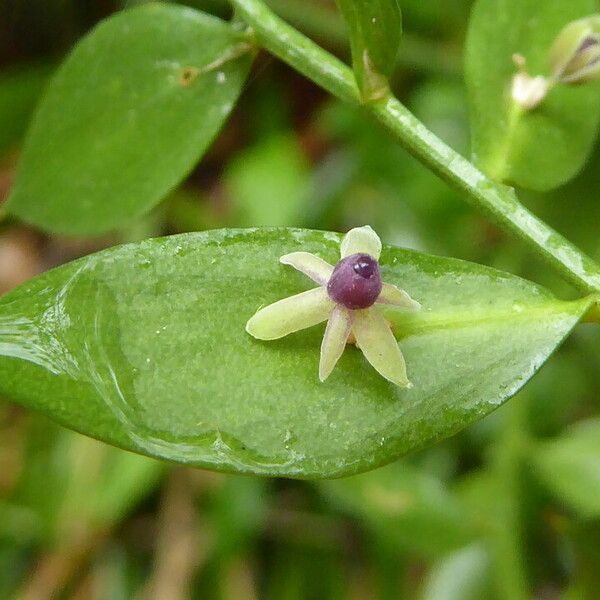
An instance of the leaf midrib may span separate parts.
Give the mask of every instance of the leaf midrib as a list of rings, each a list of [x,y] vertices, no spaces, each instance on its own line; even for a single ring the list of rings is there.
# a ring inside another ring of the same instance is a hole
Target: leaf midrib
[[[474,326],[484,324],[491,324],[517,320],[539,320],[549,315],[583,316],[592,303],[594,298],[588,297],[579,300],[571,301],[552,300],[529,308],[506,307],[492,310],[481,310],[474,309],[450,311],[423,310],[416,312],[411,312],[388,308],[383,309],[384,315],[392,323],[397,338],[404,338],[436,330]]]

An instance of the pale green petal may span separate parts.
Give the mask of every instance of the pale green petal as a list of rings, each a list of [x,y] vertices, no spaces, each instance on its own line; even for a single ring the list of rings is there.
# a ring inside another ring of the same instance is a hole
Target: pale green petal
[[[378,260],[380,256],[382,246],[380,238],[370,226],[364,226],[350,230],[344,237],[341,243],[341,257],[344,258],[350,255],[360,253],[368,254]]]
[[[378,303],[386,304],[410,309],[417,310],[421,308],[421,305],[410,297],[408,293],[394,285],[393,284],[383,283],[382,290],[376,301]]]
[[[401,387],[412,387],[407,377],[405,361],[395,338],[388,323],[383,316],[374,309],[354,310],[352,330],[356,338],[357,344],[370,364],[386,379]]]
[[[329,297],[324,287],[319,287],[284,299],[259,310],[246,324],[246,331],[255,338],[263,340],[271,340],[280,338],[297,331],[310,327],[326,320],[329,316],[335,304]]]
[[[282,264],[289,265],[306,275],[320,285],[326,285],[333,271],[334,267],[319,257],[307,252],[294,252],[283,256],[279,259]]]
[[[321,346],[321,350],[319,370],[319,378],[323,383],[331,373],[344,350],[351,328],[352,322],[351,311],[337,304],[333,310],[329,318]]]

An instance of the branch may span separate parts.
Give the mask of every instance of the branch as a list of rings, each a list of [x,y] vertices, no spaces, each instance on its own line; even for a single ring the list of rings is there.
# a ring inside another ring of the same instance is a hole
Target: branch
[[[600,267],[589,257],[520,204],[513,189],[490,179],[436,136],[392,95],[379,101],[363,105],[398,141],[404,148],[453,187],[463,193],[469,202],[484,211],[488,217],[504,229],[511,232],[527,244],[581,291],[587,293],[600,291]],[[259,0],[231,0],[239,15],[254,31],[257,41],[270,52],[343,101],[360,104],[359,95],[352,70],[278,17]]]

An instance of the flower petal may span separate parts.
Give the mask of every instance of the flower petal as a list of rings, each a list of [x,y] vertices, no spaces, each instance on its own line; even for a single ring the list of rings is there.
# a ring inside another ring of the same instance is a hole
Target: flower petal
[[[336,305],[333,310],[329,318],[321,346],[321,350],[319,370],[319,378],[322,382],[325,381],[332,371],[343,352],[349,335],[351,330],[352,322],[351,312],[342,306]]]
[[[412,387],[407,377],[405,361],[395,338],[388,323],[382,315],[371,308],[354,312],[352,330],[356,338],[357,344],[370,364],[386,379],[401,387]]]
[[[333,271],[334,267],[319,257],[307,252],[294,252],[280,257],[281,264],[289,265],[306,275],[320,285],[326,285]]]
[[[382,246],[380,238],[370,226],[364,226],[350,230],[344,237],[341,243],[341,257],[344,258],[353,254],[362,253],[368,254],[378,261],[380,255]]]
[[[376,301],[378,303],[386,304],[410,309],[417,310],[421,308],[421,305],[410,297],[408,293],[394,285],[393,284],[383,283],[382,290]]]
[[[329,316],[335,304],[329,297],[324,287],[319,287],[281,300],[259,310],[246,324],[246,331],[255,338],[263,340],[271,340],[280,338],[297,331],[310,327],[326,320]]]

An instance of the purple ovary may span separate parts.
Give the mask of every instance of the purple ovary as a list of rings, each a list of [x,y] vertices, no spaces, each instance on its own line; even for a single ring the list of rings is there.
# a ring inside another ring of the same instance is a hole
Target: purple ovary
[[[339,261],[335,267],[327,286],[328,293],[331,299],[349,309],[364,309],[373,305],[381,292],[382,284],[378,262],[368,254],[353,254]]]

